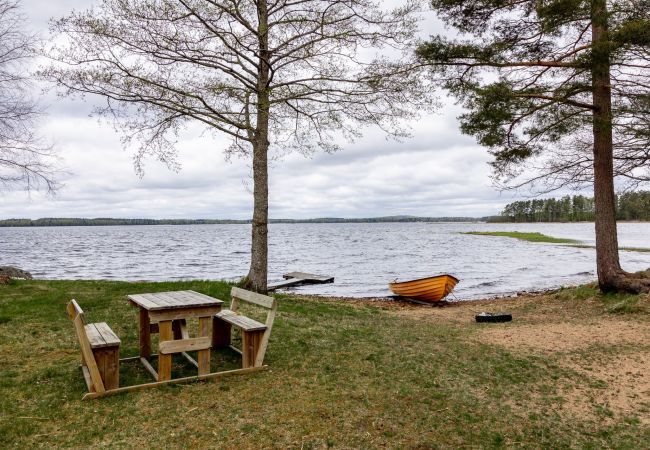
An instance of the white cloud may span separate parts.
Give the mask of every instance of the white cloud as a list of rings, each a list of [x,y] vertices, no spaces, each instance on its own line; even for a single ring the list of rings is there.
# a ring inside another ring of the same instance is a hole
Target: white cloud
[[[344,150],[335,154],[291,155],[272,163],[270,177],[270,213],[273,218],[303,218],[328,216],[363,217],[399,214],[430,216],[479,216],[497,213],[512,195],[502,196],[490,186],[487,152],[459,132],[455,118],[461,110],[447,100],[438,115],[424,117],[413,125],[413,137],[403,142],[387,141],[378,130],[367,129],[359,142],[344,145]],[[53,199],[34,192],[29,199],[23,192],[11,192],[0,195],[0,218],[77,217],[210,218],[250,218],[252,209],[252,185],[250,163],[244,159],[225,160],[223,151],[229,143],[225,138],[214,138],[197,127],[186,129],[178,146],[182,170],[176,174],[157,161],[147,161],[145,178],[137,178],[132,163],[132,151],[122,149],[119,137],[110,124],[88,117],[93,99],[84,102],[58,99],[48,92],[43,99],[52,103],[43,124],[43,134],[53,140],[71,175],[64,177],[65,188]],[[66,14],[71,8],[84,9],[96,2],[89,1],[48,2],[26,0],[22,4],[34,28],[43,30],[49,16]],[[429,16],[424,24],[429,28],[440,26]]]

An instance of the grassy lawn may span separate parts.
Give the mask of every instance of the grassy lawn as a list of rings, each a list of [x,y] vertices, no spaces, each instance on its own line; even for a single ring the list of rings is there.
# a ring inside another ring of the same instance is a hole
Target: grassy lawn
[[[443,308],[402,306],[394,302],[365,302],[280,296],[279,310],[266,358],[270,371],[215,381],[165,387],[91,401],[81,402],[85,387],[79,367],[79,352],[73,328],[65,313],[66,302],[76,297],[91,322],[106,321],[122,339],[121,357],[137,355],[137,311],[128,305],[124,295],[131,293],[191,289],[226,300],[229,286],[219,282],[136,283],[93,281],[20,281],[0,286],[0,448],[60,447],[161,448],[513,448],[640,448],[650,441],[650,390],[646,369],[650,347],[648,324],[650,306],[647,297],[598,296],[592,286],[570,289],[543,296],[491,302],[477,302]],[[477,311],[510,310],[516,320],[506,324],[475,324],[472,317]],[[147,374],[134,363],[121,366],[121,384],[148,381]],[[212,361],[222,369],[238,366],[236,353],[216,351]],[[176,359],[175,375],[193,372]],[[628,362],[630,369],[618,374],[619,361]],[[588,334],[594,331],[611,337],[596,340]]]

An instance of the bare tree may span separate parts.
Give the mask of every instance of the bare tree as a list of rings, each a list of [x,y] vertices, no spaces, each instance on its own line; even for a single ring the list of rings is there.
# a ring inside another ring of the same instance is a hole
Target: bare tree
[[[36,122],[42,111],[30,95],[32,84],[26,67],[34,55],[34,45],[37,41],[36,37],[24,31],[24,19],[19,12],[19,2],[0,0],[0,188],[7,189],[19,187],[29,190],[43,189],[49,192],[55,191],[59,184],[55,181],[56,169],[56,159],[51,147],[45,144],[35,131]]]
[[[54,30],[65,43],[53,48],[50,55],[58,62],[43,72],[71,94],[95,94],[106,98],[106,104],[97,112],[115,118],[128,137],[139,141],[136,158],[138,170],[143,156],[149,154],[171,164],[175,158],[174,144],[179,130],[187,121],[199,122],[212,131],[231,137],[230,151],[252,156],[254,205],[249,286],[261,292],[267,289],[268,151],[337,151],[339,135],[351,139],[358,137],[362,126],[375,125],[394,136],[404,135],[402,120],[411,118],[432,105],[431,90],[419,80],[408,55],[415,44],[418,4],[410,2],[391,11],[383,11],[372,0],[104,0],[96,10],[73,14],[54,23]]]

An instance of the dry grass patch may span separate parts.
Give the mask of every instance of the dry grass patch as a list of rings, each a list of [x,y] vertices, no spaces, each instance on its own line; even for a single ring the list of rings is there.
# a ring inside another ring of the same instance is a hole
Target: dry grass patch
[[[641,345],[650,342],[650,323],[633,320],[624,320],[611,317],[607,318],[591,318],[588,323],[565,322],[555,323],[549,323],[545,321],[541,323],[511,324],[505,324],[500,327],[485,327],[476,334],[476,338],[482,342],[503,346],[511,350],[526,352],[532,350],[546,353],[563,352],[585,349],[593,345],[611,346],[628,344]]]
[[[578,415],[600,415],[610,422],[614,421],[616,417],[623,417],[629,420],[637,420],[646,425],[650,425],[650,375],[647,370],[650,365],[650,349],[646,348],[642,350],[635,350],[630,354],[624,354],[610,355],[606,358],[600,358],[597,362],[586,359],[572,358],[566,358],[563,364],[575,370],[591,382],[588,384],[571,386],[563,393],[567,400],[566,409]]]

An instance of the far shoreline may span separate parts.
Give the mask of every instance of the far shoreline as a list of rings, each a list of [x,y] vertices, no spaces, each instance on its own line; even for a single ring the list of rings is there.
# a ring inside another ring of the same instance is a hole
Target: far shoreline
[[[80,222],[56,221],[59,219],[0,219],[0,228],[43,228],[66,227],[92,227],[159,226],[220,225],[252,225],[252,219],[116,219],[73,219]],[[403,219],[393,219],[389,217],[380,217],[376,218],[326,218],[304,219],[270,219],[268,225],[285,224],[289,225],[300,224],[380,224],[395,223],[406,224],[410,223],[431,224],[465,224],[488,225],[515,225],[520,226],[550,224],[548,225],[594,224],[594,221],[564,221],[542,222],[511,222],[490,220],[486,217],[482,218],[456,217],[411,217]],[[646,224],[650,222],[641,220],[618,220],[616,224]]]

